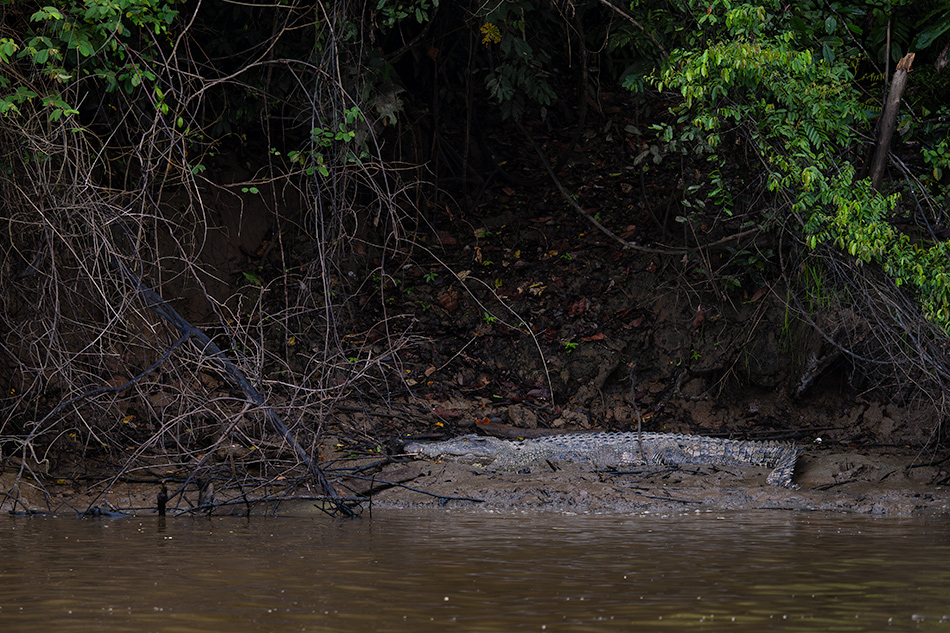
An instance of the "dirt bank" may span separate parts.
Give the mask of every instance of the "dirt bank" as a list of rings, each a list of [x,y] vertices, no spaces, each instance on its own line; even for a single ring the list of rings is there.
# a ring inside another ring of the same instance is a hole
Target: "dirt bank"
[[[831,446],[809,445],[799,459],[794,480],[801,487],[793,490],[766,485],[767,468],[686,467],[682,468],[646,467],[621,473],[584,471],[567,468],[554,472],[492,473],[459,463],[416,461],[401,457],[379,469],[365,468],[381,461],[377,457],[357,457],[340,451],[341,462],[328,462],[327,472],[342,495],[364,498],[361,509],[439,507],[464,508],[476,511],[515,510],[532,512],[621,513],[683,512],[693,510],[772,509],[786,511],[830,511],[904,517],[950,517],[950,458],[908,448]],[[80,480],[22,478],[15,482],[17,474],[9,467],[0,476],[0,486],[17,493],[0,499],[0,511],[32,511],[79,515],[91,507],[143,517],[156,516],[156,500],[161,486],[129,480],[113,481],[108,477]],[[276,483],[266,488],[227,487],[216,492],[212,508],[194,509],[199,503],[198,484],[193,484],[169,505],[169,515],[241,514],[294,513],[320,505],[314,490],[304,483],[284,488]]]
[[[922,425],[925,412],[855,399],[852,407],[835,407],[822,398],[782,405],[777,399],[760,399],[755,417],[747,413],[748,403],[720,404],[719,424],[690,425],[690,416],[682,414],[651,430],[748,439],[771,439],[794,442],[803,447],[794,476],[797,490],[767,485],[767,467],[643,467],[622,473],[592,472],[570,468],[525,473],[490,473],[476,467],[450,462],[415,461],[402,453],[404,441],[441,439],[474,432],[501,437],[532,437],[560,431],[604,429],[570,422],[591,419],[584,409],[455,396],[439,400],[359,406],[357,402],[339,403],[316,450],[324,473],[337,492],[363,507],[411,508],[444,506],[476,510],[508,510],[574,512],[678,512],[694,509],[762,509],[845,512],[893,516],[950,517],[950,451],[945,447],[924,449],[881,442],[904,424]],[[116,478],[114,458],[22,463],[17,457],[0,462],[0,489],[10,492],[0,497],[0,511],[36,511],[75,515],[93,507],[140,516],[155,516],[162,480],[173,495],[168,507],[169,515],[258,514],[317,505],[321,493],[303,469],[288,467],[294,476],[271,475],[255,469],[242,479],[234,479],[234,458],[248,448],[236,444],[209,455],[195,454],[192,460],[170,465],[163,458]],[[253,450],[268,459],[263,466],[292,458],[290,449],[276,445]],[[216,488],[209,506],[201,507],[201,490],[212,482]],[[761,420],[795,420],[798,428],[762,424]],[[194,477],[195,464],[203,459],[202,477]]]
[[[567,470],[527,474],[489,473],[461,464],[422,462],[391,465],[379,477],[404,483],[416,490],[398,487],[376,494],[373,503],[389,507],[448,506],[564,512],[661,512],[697,509],[764,509],[810,511],[832,511],[893,516],[950,516],[950,474],[945,463],[929,466],[930,457],[910,449],[886,448],[846,449],[831,447],[808,447],[800,459],[794,480],[802,487],[792,490],[765,485],[766,468],[745,469],[704,467],[671,470],[655,467],[625,474],[597,473]]]

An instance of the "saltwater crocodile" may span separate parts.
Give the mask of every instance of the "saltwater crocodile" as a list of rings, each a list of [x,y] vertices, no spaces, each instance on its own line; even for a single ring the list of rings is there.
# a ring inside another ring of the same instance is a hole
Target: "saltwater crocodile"
[[[763,466],[775,469],[766,477],[769,484],[794,488],[792,477],[801,448],[789,443],[770,441],[744,441],[678,434],[622,432],[578,433],[554,435],[518,441],[503,440],[489,436],[467,435],[440,442],[414,442],[406,445],[405,451],[418,459],[447,460],[479,465],[493,471],[527,471],[534,467],[557,468],[559,464],[568,463],[595,469],[616,469],[638,465],[676,465]]]

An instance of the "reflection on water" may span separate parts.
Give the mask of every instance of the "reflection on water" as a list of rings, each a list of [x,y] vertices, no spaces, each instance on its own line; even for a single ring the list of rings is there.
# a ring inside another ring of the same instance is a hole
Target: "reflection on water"
[[[346,522],[310,517],[243,520],[234,518],[94,520],[0,517],[0,631],[165,631],[169,632],[402,631],[675,631],[698,628],[705,631],[858,631],[946,629],[939,618],[950,615],[950,524],[795,513],[708,513],[661,517],[466,514],[446,512],[410,513],[401,510]]]

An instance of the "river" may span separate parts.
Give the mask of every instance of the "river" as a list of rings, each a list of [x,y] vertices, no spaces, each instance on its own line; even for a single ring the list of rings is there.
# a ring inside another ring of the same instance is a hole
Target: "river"
[[[268,518],[90,519],[0,516],[0,632],[326,632],[683,631],[817,631],[950,630],[950,523],[782,511],[621,516],[389,510],[353,520],[333,520],[317,514]]]

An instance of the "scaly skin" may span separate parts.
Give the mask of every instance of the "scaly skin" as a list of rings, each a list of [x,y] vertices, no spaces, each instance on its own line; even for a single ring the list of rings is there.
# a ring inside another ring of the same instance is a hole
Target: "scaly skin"
[[[519,441],[509,441],[486,436],[468,435],[440,442],[407,444],[405,451],[420,459],[457,461],[481,466],[493,471],[524,471],[533,467],[571,463],[594,469],[613,469],[638,465],[672,465],[765,466],[775,469],[767,477],[768,484],[793,488],[799,487],[791,481],[801,448],[789,443],[766,441],[743,441],[677,434],[627,432],[619,433],[561,434]]]

